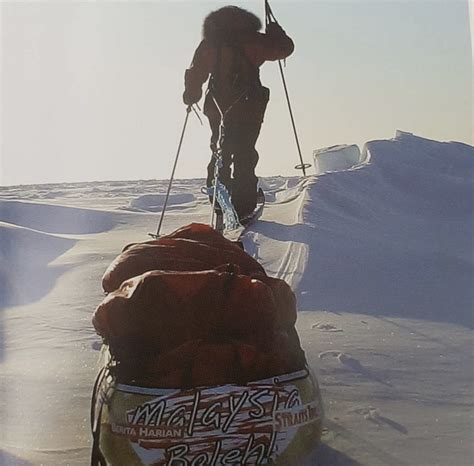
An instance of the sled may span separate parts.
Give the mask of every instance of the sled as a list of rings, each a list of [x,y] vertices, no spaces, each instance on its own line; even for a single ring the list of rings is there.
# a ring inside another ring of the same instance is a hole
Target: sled
[[[102,283],[107,295],[95,310],[92,320],[95,329],[105,342],[104,360],[94,388],[91,408],[91,422],[93,437],[92,466],[118,465],[185,466],[263,465],[300,466],[302,459],[316,447],[321,437],[323,413],[319,388],[315,377],[310,373],[295,327],[297,315],[296,298],[288,284],[280,279],[268,276],[257,261],[208,225],[191,224],[157,240],[127,245],[105,272]]]
[[[205,387],[184,390],[179,388],[171,389],[150,388],[118,383],[112,376],[104,377],[98,385],[93,409],[99,450],[106,464],[112,466],[126,465],[181,466],[262,465],[299,466],[302,461],[318,444],[321,436],[323,412],[319,388],[315,377],[307,369],[241,385],[229,385]]]

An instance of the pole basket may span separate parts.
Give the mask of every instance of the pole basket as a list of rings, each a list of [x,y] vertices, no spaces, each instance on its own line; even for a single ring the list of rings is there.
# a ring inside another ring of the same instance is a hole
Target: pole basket
[[[295,166],[294,168],[298,170],[302,170],[304,171],[309,168],[311,168],[312,165],[308,163],[303,163]]]

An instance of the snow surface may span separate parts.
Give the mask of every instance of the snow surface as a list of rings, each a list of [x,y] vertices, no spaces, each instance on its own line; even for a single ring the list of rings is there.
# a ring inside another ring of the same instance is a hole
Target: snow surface
[[[301,178],[272,177],[260,180],[268,200],[262,219],[246,233],[245,246],[272,275],[284,278],[291,284],[299,300],[298,330],[309,361],[321,383],[327,418],[322,447],[315,450],[306,465],[327,466],[472,465],[473,457],[472,285],[473,281],[473,147],[458,143],[439,143],[401,132],[392,140],[368,142],[357,161],[347,164],[347,146],[324,151],[324,175]],[[6,187],[0,188],[0,465],[88,465],[90,452],[89,399],[97,368],[99,341],[89,320],[102,296],[100,277],[109,263],[127,243],[146,240],[148,232],[154,232],[168,182],[163,181],[126,181]],[[189,222],[208,222],[211,213],[206,197],[199,192],[204,180],[177,180],[163,230],[170,231]]]

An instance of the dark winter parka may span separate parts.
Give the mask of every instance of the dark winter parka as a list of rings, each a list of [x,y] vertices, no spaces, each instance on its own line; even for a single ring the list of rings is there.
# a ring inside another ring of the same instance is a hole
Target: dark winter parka
[[[196,50],[190,67],[185,74],[185,90],[183,98],[185,104],[190,105],[199,101],[202,95],[202,86],[208,79],[212,75],[210,84],[224,107],[229,104],[247,86],[260,85],[258,68],[266,61],[273,61],[283,59],[289,56],[294,50],[294,43],[277,23],[270,23],[265,33],[258,32],[262,26],[260,20],[253,14],[237,7],[226,7],[207,15],[203,25],[203,39]]]

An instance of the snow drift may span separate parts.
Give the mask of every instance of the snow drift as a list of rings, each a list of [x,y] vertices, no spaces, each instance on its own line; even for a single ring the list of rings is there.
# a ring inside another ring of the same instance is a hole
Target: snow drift
[[[301,310],[319,308],[348,312],[364,309],[371,314],[393,315],[449,321],[472,326],[473,280],[473,258],[472,253],[474,148],[460,143],[442,143],[421,138],[408,133],[398,132],[394,140],[368,142],[364,148],[362,157],[367,163],[353,170],[327,174],[309,181],[301,211],[301,222],[286,232],[282,229],[278,234],[278,238],[305,244],[305,269],[297,286]]]
[[[166,197],[165,194],[160,195],[149,194],[138,197],[137,199],[133,199],[130,203],[129,209],[132,210],[139,211],[160,212],[163,208]],[[168,201],[167,207],[171,207],[173,206],[180,205],[192,202],[195,200],[195,196],[190,193],[184,193],[182,194],[170,194]]]
[[[90,234],[103,232],[112,229],[116,224],[112,216],[108,213],[90,209],[78,208],[74,207],[30,202],[20,202],[12,200],[4,201],[0,201],[0,221],[2,221],[49,233],[66,234]]]
[[[38,299],[51,289],[56,277],[60,274],[62,268],[48,267],[49,263],[69,249],[74,245],[75,240],[63,238],[18,226],[0,222],[0,307],[22,304]]]

